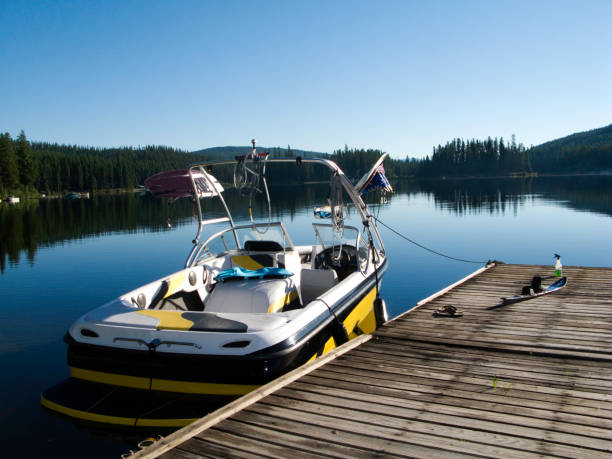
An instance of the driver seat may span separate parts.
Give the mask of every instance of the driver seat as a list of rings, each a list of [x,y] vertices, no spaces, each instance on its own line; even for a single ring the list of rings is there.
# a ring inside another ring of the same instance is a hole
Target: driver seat
[[[335,271],[330,269],[301,269],[300,292],[303,305],[306,305],[333,287],[338,283],[338,277]]]

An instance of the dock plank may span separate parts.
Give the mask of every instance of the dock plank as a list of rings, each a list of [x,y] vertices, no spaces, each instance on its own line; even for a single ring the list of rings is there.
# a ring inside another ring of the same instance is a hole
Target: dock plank
[[[361,413],[361,418],[354,420],[345,418],[341,419],[331,417],[326,414],[319,414],[313,411],[308,411],[306,423],[304,417],[304,413],[295,409],[286,409],[263,403],[259,403],[239,414],[238,418],[249,418],[256,422],[275,425],[284,428],[301,429],[311,434],[322,435],[329,433],[327,440],[336,442],[347,441],[373,454],[379,451],[390,453],[397,456],[410,457],[412,447],[426,448],[429,456],[435,450],[439,451],[433,456],[442,457],[450,453],[477,454],[487,456],[500,455],[502,448],[471,440],[464,440],[446,437],[429,433],[424,434],[413,429],[406,423],[397,423],[393,426],[379,424],[372,422],[375,418],[371,414]],[[536,455],[527,453],[522,457],[533,457]]]
[[[371,386],[371,391],[384,394],[383,391],[400,392],[407,392],[409,397],[413,396],[412,391],[418,392],[418,384],[440,393],[459,388],[468,391],[487,394],[494,393],[502,394],[515,403],[529,403],[533,400],[548,401],[568,407],[579,406],[591,408],[604,415],[612,408],[604,403],[599,399],[592,400],[573,396],[562,390],[555,391],[547,387],[532,386],[530,390],[523,385],[520,392],[513,390],[512,397],[508,397],[508,391],[517,387],[500,380],[495,388],[495,378],[468,381],[462,380],[459,385],[453,378],[437,379],[430,377],[421,377],[416,375],[408,381],[400,376],[390,375],[381,375],[377,377],[370,376],[373,372],[356,371],[334,371],[330,368],[326,368],[316,373],[316,376],[331,379],[330,383],[339,386],[350,377],[355,381],[364,381]],[[346,374],[343,380],[342,374]]]
[[[390,391],[380,390],[376,387],[367,385],[367,381],[358,383],[363,387],[347,384],[341,381],[327,381],[321,378],[320,383],[325,384],[336,383],[335,390],[339,391],[356,391],[356,398],[363,397],[362,393],[377,397],[377,401],[381,406],[386,405],[408,407],[403,403],[405,399],[422,403],[428,403],[432,402],[461,407],[484,409],[506,413],[515,413],[527,416],[546,418],[550,412],[555,413],[556,419],[571,423],[595,426],[610,430],[612,422],[612,411],[607,411],[596,408],[589,408],[576,405],[568,407],[566,403],[559,400],[555,402],[535,401],[518,397],[509,397],[505,388],[489,390],[485,393],[454,390],[450,388],[439,388],[439,390],[419,391],[415,383],[415,390]],[[321,386],[296,383],[292,387],[305,393],[310,393],[327,395],[326,386]],[[288,391],[291,396],[296,395]]]
[[[373,400],[385,407],[386,415],[390,418],[394,407],[406,418],[422,420],[426,419],[441,424],[458,425],[465,426],[471,423],[473,427],[479,425],[478,429],[511,434],[537,432],[530,435],[535,438],[548,430],[553,422],[556,428],[556,432],[549,432],[550,436],[560,443],[571,444],[606,451],[612,447],[612,440],[608,439],[609,429],[593,427],[583,424],[567,422],[555,416],[551,417],[539,410],[539,417],[534,416],[536,410],[520,410],[520,414],[512,414],[519,412],[519,408],[509,409],[504,406],[498,407],[491,403],[470,404],[466,402],[460,403],[451,403],[431,398],[422,402],[415,398],[401,399],[390,397],[373,397],[366,393],[351,396],[350,408],[357,406],[359,400],[369,405]],[[374,415],[375,410],[371,407],[369,412],[365,411],[355,418],[347,415],[347,420],[357,419],[361,422],[372,422],[374,418],[379,426],[385,422]],[[325,397],[347,397],[350,391],[335,389],[328,390],[329,395],[318,394],[309,398],[319,400]],[[305,402],[293,405],[294,410],[303,409],[308,404]],[[274,402],[273,397],[255,406],[270,404]],[[342,411],[341,406],[333,410],[339,415]],[[312,407],[307,412],[315,412],[316,408]],[[582,432],[579,436],[574,433],[578,429]]]
[[[541,450],[544,446],[543,442],[533,439],[547,434],[545,430],[502,424],[492,427],[490,422],[467,417],[440,415],[428,411],[424,413],[418,409],[408,409],[401,405],[380,405],[377,410],[372,411],[371,399],[355,400],[351,403],[350,408],[344,407],[337,397],[339,393],[314,395],[308,391],[294,393],[284,392],[284,397],[271,397],[262,402],[262,405],[274,405],[281,408],[292,408],[297,412],[316,413],[330,417],[344,419],[359,419],[361,423],[370,424],[408,430],[412,432],[418,432],[434,437],[450,438],[477,443],[484,445],[508,448],[528,453]],[[568,456],[575,456],[589,453],[593,456],[601,455],[601,451],[569,445],[572,436],[558,436],[556,444],[548,446],[548,452]],[[286,399],[300,401],[294,405]]]

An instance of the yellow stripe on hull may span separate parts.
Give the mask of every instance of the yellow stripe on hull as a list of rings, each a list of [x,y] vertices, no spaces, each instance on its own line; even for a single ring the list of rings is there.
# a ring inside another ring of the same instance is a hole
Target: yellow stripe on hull
[[[79,379],[95,382],[118,386],[141,389],[149,389],[151,384],[151,378],[115,374],[71,367],[70,368],[70,372],[72,377]]]
[[[376,290],[372,289],[357,305],[351,312],[343,322],[347,330],[351,330],[349,333],[349,341],[362,334],[369,334],[376,330],[376,321],[373,304],[376,294]],[[308,361],[309,362],[322,355],[323,355],[337,347],[334,338],[330,337],[326,342],[321,353],[313,355]]]
[[[164,379],[140,377],[116,374],[82,369],[73,367],[70,367],[72,377],[93,382],[102,383],[117,386],[159,391],[206,395],[229,395],[236,396],[243,395],[257,389],[259,385],[209,383],[171,380]]]
[[[359,335],[355,330],[358,328],[361,333],[366,334],[374,332],[376,328],[376,320],[373,306],[376,295],[376,290],[374,287],[358,304],[351,312],[344,321],[346,329],[350,331],[349,335],[349,339],[353,339]]]
[[[40,402],[42,406],[58,413],[75,418],[98,423],[142,427],[181,427],[190,424],[199,418],[177,419],[162,419],[140,418],[123,417],[103,415],[81,410],[66,407],[50,401],[45,398],[41,395]]]
[[[327,342],[325,344],[322,352],[321,355],[323,355],[330,351],[336,347],[336,343],[334,338],[332,337],[333,338],[329,338]]]
[[[41,395],[40,402],[42,406],[65,415],[94,422],[129,426],[133,426],[136,420],[135,418],[122,417],[102,415],[66,407],[50,401],[45,398]]]
[[[161,379],[152,379],[151,390],[197,394],[224,395],[245,395],[261,386],[258,385],[222,384],[167,380]]]

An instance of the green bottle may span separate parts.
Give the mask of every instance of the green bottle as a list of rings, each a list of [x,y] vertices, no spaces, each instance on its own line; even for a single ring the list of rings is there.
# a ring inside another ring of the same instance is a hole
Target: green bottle
[[[560,259],[560,255],[556,254],[554,254],[554,256],[556,259],[555,266],[554,264],[555,276],[557,277],[561,277],[562,273],[562,264]]]

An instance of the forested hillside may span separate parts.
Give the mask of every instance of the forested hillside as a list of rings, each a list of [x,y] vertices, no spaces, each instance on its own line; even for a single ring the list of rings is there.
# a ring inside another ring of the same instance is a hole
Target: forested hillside
[[[130,189],[143,184],[145,178],[163,170],[184,168],[193,163],[206,160],[230,158],[250,152],[250,147],[217,147],[191,152],[164,146],[102,148],[52,144],[43,142],[29,142],[23,130],[15,140],[8,133],[0,134],[0,199],[11,193],[35,194],[42,193],[62,194],[67,191],[94,191],[102,189]],[[457,177],[517,176],[531,174],[563,174],[612,172],[612,125],[605,127],[575,134],[528,149],[512,136],[510,142],[496,138],[466,140],[458,138],[433,148],[433,154],[424,158],[386,159],[384,165],[389,178],[415,177],[420,178]],[[288,148],[259,147],[258,151],[268,151],[272,157],[328,157],[337,162],[349,177],[356,181],[365,173],[383,152],[376,149],[350,149],[346,147],[330,154]],[[325,178],[308,163],[299,168],[289,163],[267,168],[267,176],[278,184],[301,180],[318,181]],[[231,182],[231,166],[217,169]]]
[[[380,149],[349,149],[346,145],[343,150],[338,150],[334,151],[330,159],[337,163],[344,172],[349,177],[355,182],[360,179],[363,174],[367,173],[377,160],[383,153]],[[393,159],[388,156],[384,161],[383,165],[388,178],[395,178],[415,176],[419,171],[422,160],[413,159],[407,158],[404,160]]]
[[[194,154],[210,159],[232,159],[238,156],[247,154],[251,152],[252,147],[248,146],[225,146],[223,147],[213,147],[191,152]],[[326,153],[294,149],[289,146],[287,148],[273,147],[264,147],[258,146],[257,150],[261,152],[269,152],[272,157],[295,157],[299,156],[303,158],[311,158],[324,156],[328,156]]]
[[[455,176],[482,176],[517,175],[534,173],[543,174],[566,174],[612,172],[612,124],[605,127],[575,134],[527,149],[521,143],[517,144],[514,135],[509,143],[503,139],[471,140],[455,139],[442,146],[435,147],[432,155],[421,162],[416,175],[424,177]]]
[[[130,188],[143,183],[146,177],[165,169],[182,168],[203,158],[199,155],[192,154],[169,147],[157,146],[110,148],[106,149],[35,142],[29,143],[23,131],[14,142],[8,133],[0,135],[0,197],[13,192],[37,193],[62,193],[69,190],[94,191],[101,189]]]
[[[532,167],[537,172],[569,172],[612,171],[612,124],[605,127],[578,133],[542,144],[530,150]]]
[[[530,152],[521,144],[517,144],[513,135],[511,142],[506,142],[503,138],[497,139],[488,138],[484,140],[472,140],[454,139],[443,146],[434,147],[431,158],[427,157],[419,165],[417,175],[425,177],[448,176],[488,176],[507,175],[532,172],[530,161]]]

